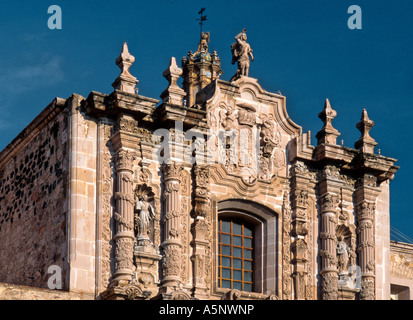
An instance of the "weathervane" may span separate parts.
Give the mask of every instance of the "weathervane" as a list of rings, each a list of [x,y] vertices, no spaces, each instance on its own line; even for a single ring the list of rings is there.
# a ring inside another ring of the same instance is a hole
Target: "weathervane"
[[[202,36],[203,26],[203,22],[207,20],[207,16],[206,15],[204,16],[203,14],[205,10],[205,8],[201,8],[201,9],[198,13],[200,16],[200,18],[195,21],[200,21],[199,25],[200,23],[201,34]]]

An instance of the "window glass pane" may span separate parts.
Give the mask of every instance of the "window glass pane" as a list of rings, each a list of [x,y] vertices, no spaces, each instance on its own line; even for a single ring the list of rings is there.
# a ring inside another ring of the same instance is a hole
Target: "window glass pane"
[[[221,246],[221,252],[223,255],[227,255],[230,256],[231,254],[231,247],[227,246]]]
[[[252,292],[253,291],[252,288],[252,284],[245,283],[244,286],[244,291],[248,291]]]
[[[233,251],[233,256],[236,257],[241,258],[242,256],[242,249],[240,248],[235,248],[234,246]]]
[[[244,226],[244,236],[247,236],[252,237],[252,229],[247,227],[248,226]]]
[[[219,240],[219,255],[218,260],[219,264],[218,268],[219,284],[221,288],[230,288],[247,291],[253,291],[253,281],[254,277],[253,272],[253,250],[255,243],[253,237],[253,228],[249,225],[245,225],[240,218],[238,221],[230,220],[226,221],[220,220],[219,225],[218,242]]]
[[[223,268],[222,271],[222,278],[231,279],[231,270],[229,269]]]
[[[232,244],[236,246],[242,246],[242,238],[237,236],[233,236],[233,242]]]
[[[233,234],[242,235],[242,225],[235,223],[233,223]]]
[[[242,290],[242,283],[240,282],[235,282],[234,280],[233,284],[233,288],[235,289]]]
[[[233,270],[233,278],[234,280],[238,280],[241,281],[242,279],[242,271],[237,270]]]
[[[244,261],[244,269],[247,270],[252,270],[252,261]]]
[[[231,244],[231,239],[230,235],[228,235],[222,234],[221,237],[221,243],[227,244]]]
[[[222,225],[221,223],[221,232],[230,233],[231,231],[231,223],[228,221],[221,221]]]
[[[231,258],[223,257],[222,258],[221,265],[225,267],[231,267]]]
[[[244,238],[244,247],[252,248],[252,239],[248,238]]]
[[[227,280],[222,280],[222,288],[231,288],[231,282]]]
[[[242,269],[242,260],[238,259],[233,259],[233,268],[240,269]]]

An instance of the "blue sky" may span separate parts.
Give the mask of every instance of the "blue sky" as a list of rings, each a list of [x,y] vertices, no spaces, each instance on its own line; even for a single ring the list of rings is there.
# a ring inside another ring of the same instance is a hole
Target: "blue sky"
[[[398,159],[399,170],[391,184],[391,224],[413,239],[413,214],[409,201],[412,194],[409,183],[413,180],[411,118],[413,111],[410,94],[413,86],[413,5],[411,0],[386,1],[340,0],[294,0],[268,1],[252,0],[168,1],[164,0],[150,1],[27,1],[2,2],[0,14],[0,39],[2,46],[0,53],[0,149],[4,148],[55,96],[67,98],[74,92],[86,97],[92,90],[107,93],[112,91],[111,83],[120,74],[115,62],[124,41],[128,42],[130,51],[137,59],[130,72],[139,79],[139,94],[157,99],[168,83],[162,76],[171,56],[175,56],[179,64],[182,58],[189,50],[196,51],[199,39],[198,11],[202,7],[206,7],[207,21],[203,30],[211,32],[210,51],[216,50],[221,60],[224,80],[229,80],[236,70],[231,63],[230,47],[236,34],[247,27],[248,40],[254,51],[255,60],[250,69],[250,76],[257,78],[264,89],[273,92],[281,91],[287,98],[287,109],[290,117],[306,131],[312,131],[312,145],[316,144],[315,134],[321,129],[322,123],[317,117],[327,97],[338,114],[332,124],[341,134],[337,141],[344,140],[344,146],[353,147],[360,134],[355,125],[360,119],[363,108],[367,109],[369,117],[376,122],[371,133],[383,155]],[[50,5],[58,5],[63,9],[63,30],[50,30],[47,26],[48,15],[47,10]],[[362,8],[362,30],[350,30],[346,23],[351,15],[346,11],[351,4]]]

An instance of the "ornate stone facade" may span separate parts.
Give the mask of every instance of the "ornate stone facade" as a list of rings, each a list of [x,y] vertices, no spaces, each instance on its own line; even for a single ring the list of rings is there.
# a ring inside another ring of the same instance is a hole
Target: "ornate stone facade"
[[[244,30],[236,38],[232,53],[240,71],[229,81],[220,80],[222,72],[218,53],[208,53],[209,33],[204,33],[196,52],[189,52],[178,68],[174,56],[163,74],[169,84],[158,100],[139,95],[136,87],[138,81],[128,70],[135,61],[125,44],[116,62],[122,72],[113,84],[114,90],[110,95],[92,91],[86,99],[74,94],[69,100],[57,99],[36,120],[36,130],[29,126],[0,156],[0,243],[14,246],[16,253],[13,258],[7,249],[0,247],[1,261],[8,260],[8,265],[0,264],[0,281],[9,281],[15,284],[47,288],[46,266],[56,264],[63,268],[63,290],[81,298],[82,294],[96,299],[157,300],[204,299],[238,300],[242,299],[283,300],[389,299],[391,285],[376,279],[390,279],[390,274],[411,278],[409,269],[396,264],[396,260],[407,261],[405,256],[390,261],[389,225],[382,222],[389,219],[389,182],[398,169],[394,159],[373,153],[376,142],[368,134],[373,124],[364,109],[357,127],[362,133],[354,149],[335,144],[340,133],[332,125],[337,114],[327,99],[319,116],[324,125],[317,135],[317,146],[311,144],[310,133],[306,133],[288,117],[285,96],[265,91],[256,80],[247,76],[252,54]],[[43,250],[28,240],[32,231],[42,235],[39,244],[53,244],[30,270],[35,280],[29,281],[17,266],[27,251]],[[39,208],[47,191],[57,205]],[[36,217],[39,213],[55,227],[42,233],[45,226]],[[27,167],[38,161],[45,167],[29,174]],[[32,188],[19,188],[22,179],[34,184]],[[225,277],[226,263],[230,264],[234,274]],[[49,131],[53,133],[53,139],[42,139]],[[183,89],[178,86],[179,77],[183,77]],[[240,279],[236,278],[236,271],[244,272]],[[235,252],[240,248],[244,251],[240,257]],[[11,276],[11,266],[19,272]],[[242,226],[242,233],[236,233],[237,226]],[[225,244],[228,233],[233,239]],[[225,223],[233,226],[225,231]]]

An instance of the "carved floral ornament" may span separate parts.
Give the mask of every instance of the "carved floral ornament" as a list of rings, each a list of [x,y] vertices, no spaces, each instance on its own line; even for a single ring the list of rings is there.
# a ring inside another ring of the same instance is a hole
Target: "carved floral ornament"
[[[137,134],[139,133],[138,126],[138,121],[131,117],[127,116],[121,116],[118,120],[114,127],[115,131],[124,131],[130,133]]]
[[[118,170],[123,169],[127,169],[131,170],[133,167],[133,163],[134,161],[137,157],[137,152],[130,150],[126,150],[122,149],[116,153],[115,160],[115,164]]]
[[[197,188],[198,187],[206,187],[209,185],[209,181],[210,173],[208,168],[206,167],[202,167],[196,166],[195,165],[194,170],[196,181]]]
[[[170,163],[172,164],[165,164],[162,166],[162,170],[164,175],[164,179],[175,179],[180,180],[182,171],[184,170],[183,164],[175,162]]]
[[[358,219],[361,220],[367,219],[372,220],[374,220],[375,205],[374,203],[370,203],[366,201],[363,201],[357,205],[357,211]]]
[[[115,241],[115,268],[116,270],[123,269],[132,269],[133,265],[133,257],[128,253],[133,252],[133,240],[129,238],[120,238]]]
[[[306,208],[308,204],[308,191],[306,190],[298,190],[293,194],[295,195],[294,199],[295,201],[295,205],[304,208]],[[305,213],[304,214],[305,216]]]
[[[179,276],[180,274],[180,267],[182,263],[181,250],[181,246],[179,245],[169,245],[164,248],[163,269],[164,276]]]
[[[338,293],[336,289],[337,289],[338,280],[337,275],[335,272],[328,272],[323,275],[323,276],[321,284],[322,288],[323,296],[323,300],[337,300],[337,297]]]
[[[356,188],[361,187],[373,187],[373,188],[377,186],[377,178],[374,176],[367,174],[363,176],[356,182]]]
[[[308,175],[309,171],[307,167],[304,163],[300,162],[298,162],[294,164],[292,168],[292,174],[295,175]]]
[[[338,196],[330,193],[327,193],[321,197],[320,198],[320,202],[321,210],[324,211],[336,211],[339,201]]]

